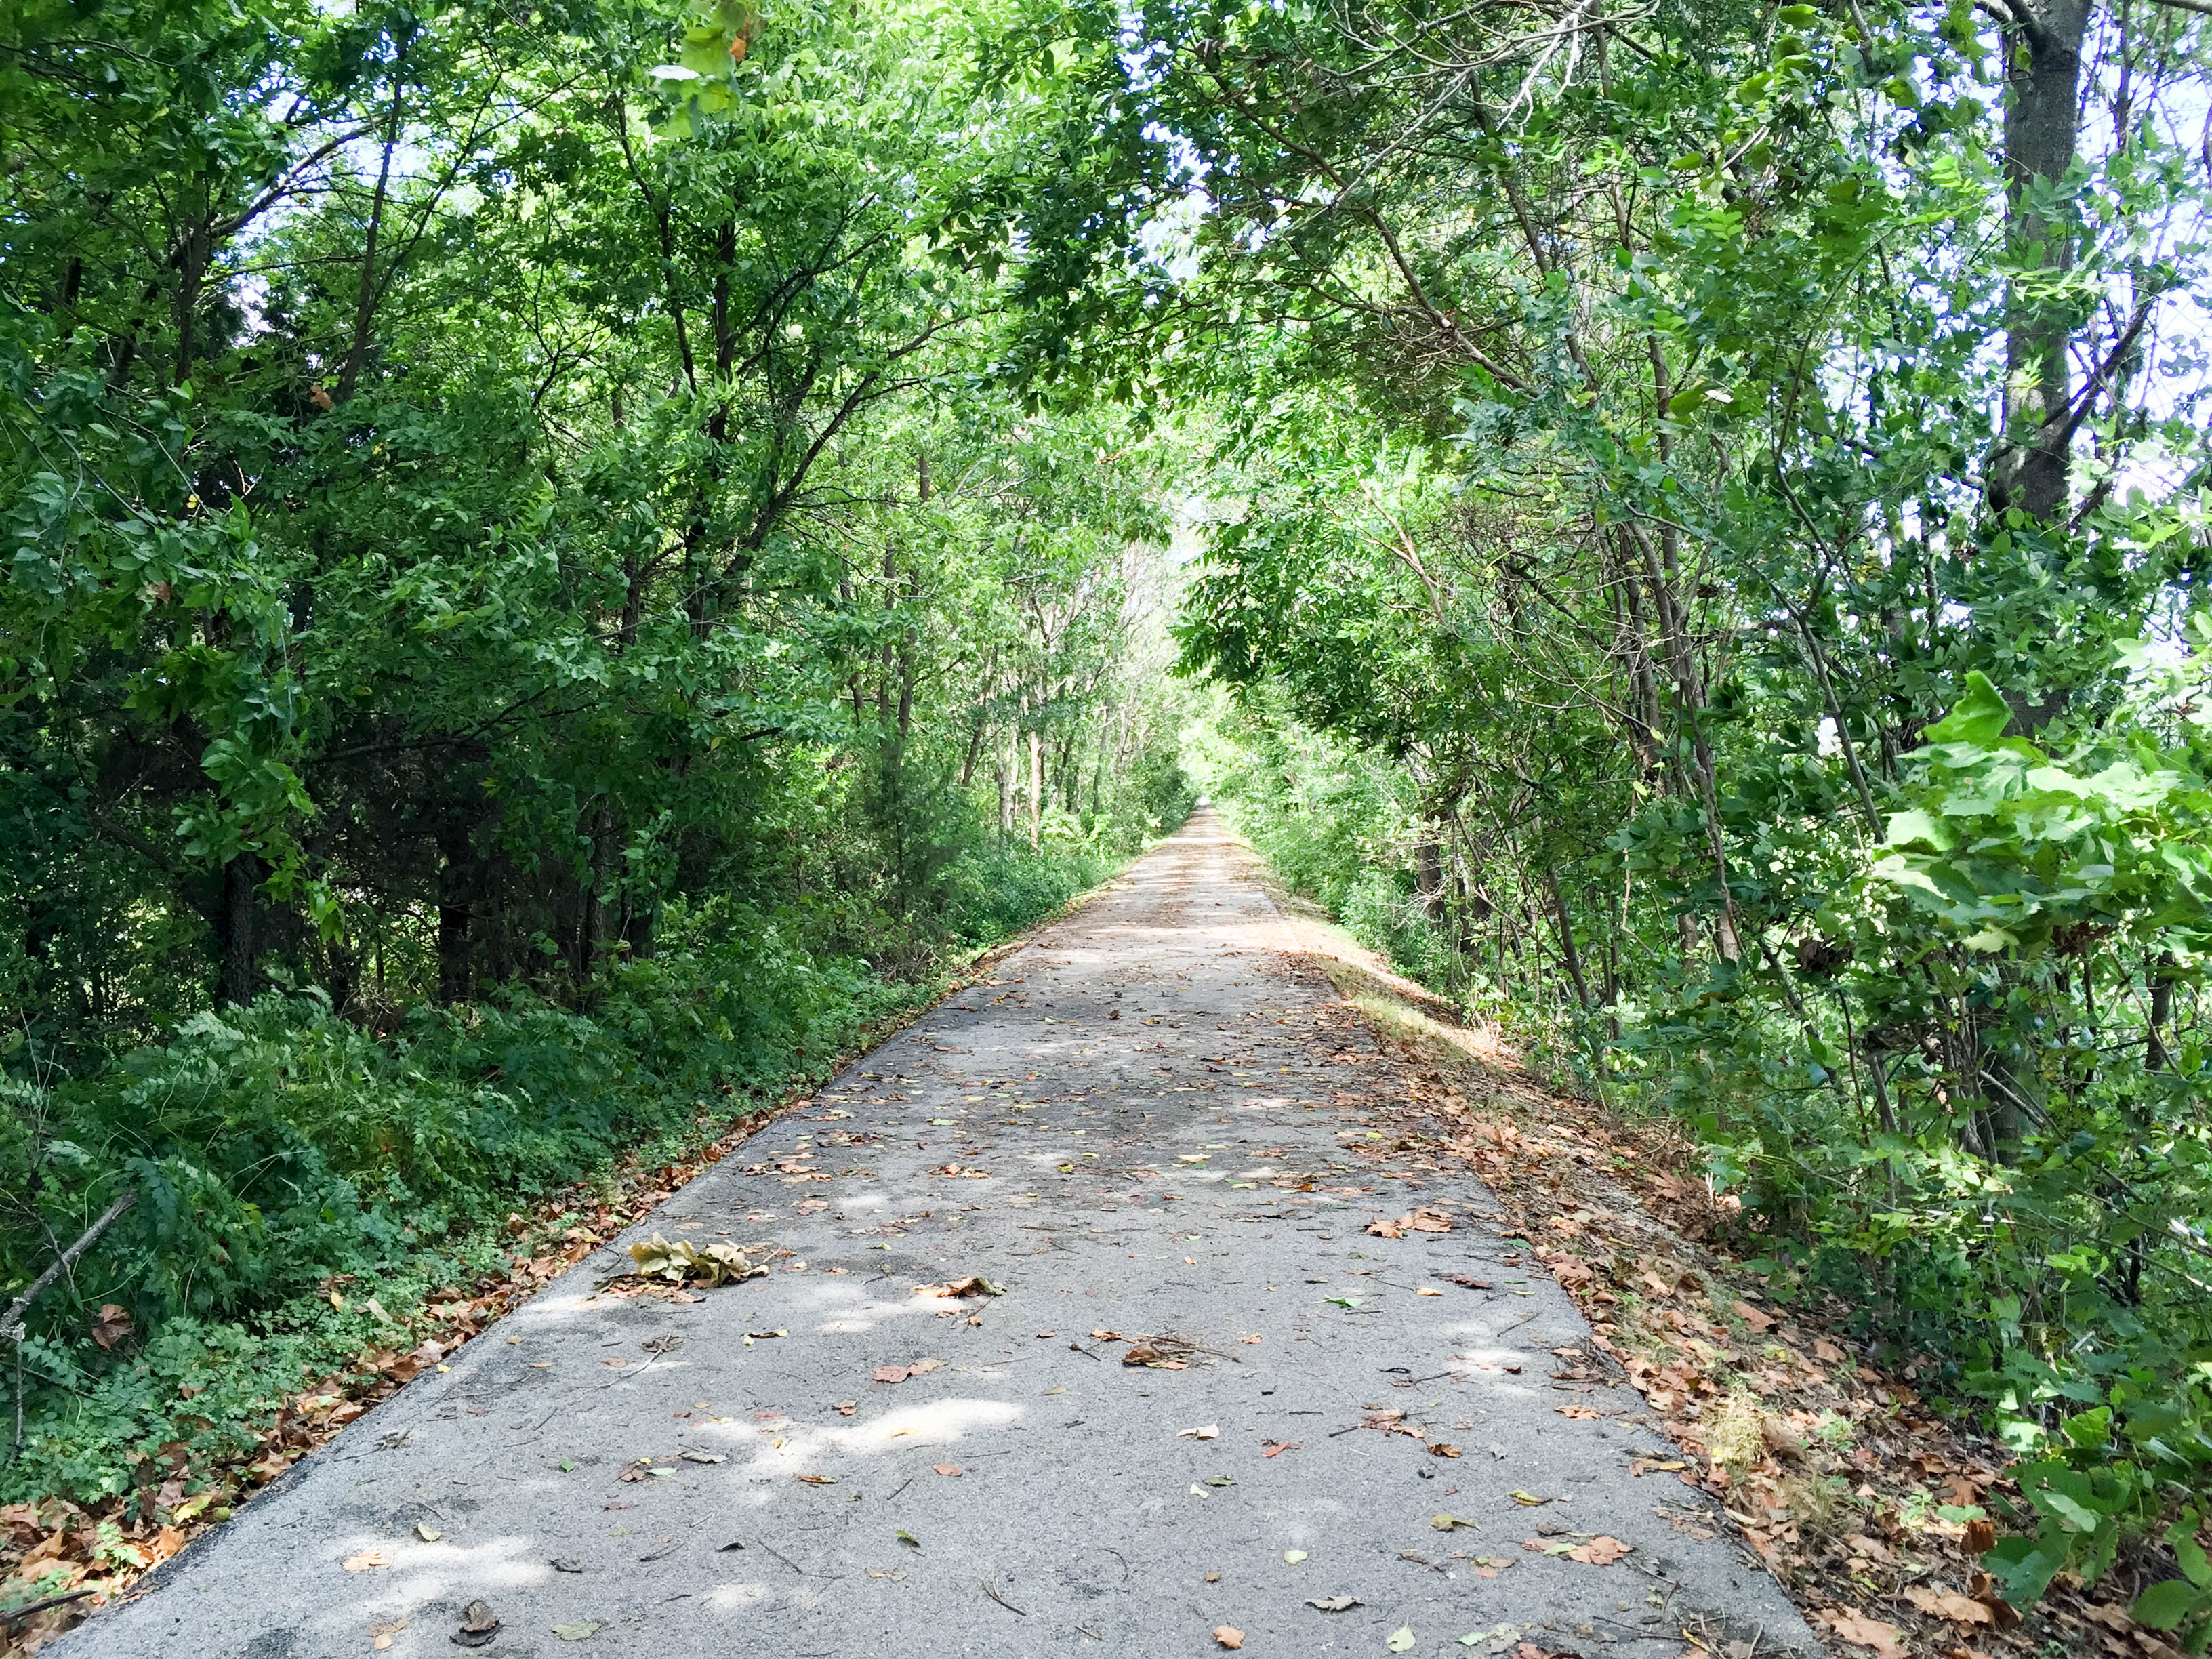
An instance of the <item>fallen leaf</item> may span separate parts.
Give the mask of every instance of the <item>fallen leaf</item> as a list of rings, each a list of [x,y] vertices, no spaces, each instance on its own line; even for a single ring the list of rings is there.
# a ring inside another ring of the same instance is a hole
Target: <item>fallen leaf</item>
[[[1971,1520],[1966,1524],[1964,1544],[1966,1553],[1977,1556],[1985,1554],[1995,1547],[1996,1537],[1994,1522],[1987,1518]]]
[[[1589,1407],[1578,1405],[1573,1405],[1557,1408],[1559,1414],[1571,1420],[1591,1420],[1600,1418],[1601,1413]]]
[[[426,1542],[434,1542],[439,1540],[442,1535],[441,1530],[426,1523],[417,1523],[415,1530],[419,1539]]]
[[[952,1463],[939,1463],[933,1466],[934,1472],[940,1476],[957,1477],[963,1475],[963,1472],[962,1467]]]
[[[859,1402],[853,1401],[833,1402],[832,1409],[842,1416],[849,1418],[856,1413]]]
[[[836,1478],[815,1474],[797,1475],[796,1480],[800,1483],[820,1486],[823,1486],[837,1484]]]
[[[1910,1659],[1906,1650],[1899,1643],[1899,1632],[1894,1626],[1862,1615],[1855,1610],[1837,1607],[1814,1611],[1814,1619],[1829,1626],[1844,1641],[1874,1650],[1880,1659]]]
[[[908,1379],[910,1373],[907,1368],[902,1366],[882,1366],[875,1369],[872,1374],[872,1381],[878,1383],[893,1384],[902,1382]]]
[[[917,1538],[903,1528],[896,1528],[894,1536],[896,1540],[918,1550],[923,1547]]]
[[[1283,1551],[1282,1559],[1286,1564],[1296,1565],[1308,1559],[1308,1552],[1295,1549]]]
[[[1747,1302],[1740,1300],[1731,1303],[1730,1311],[1759,1331],[1763,1332],[1771,1328],[1776,1322],[1772,1317]]]
[[[1587,1565],[1604,1565],[1614,1563],[1631,1552],[1632,1547],[1611,1536],[1601,1535],[1591,1539],[1586,1543],[1567,1552],[1568,1559]]]
[[[402,1619],[372,1624],[368,1628],[368,1633],[372,1639],[372,1649],[380,1651],[392,1648],[393,1637],[409,1627],[412,1619]]]
[[[1178,1431],[1177,1437],[1193,1437],[1201,1440],[1210,1440],[1218,1437],[1218,1425],[1206,1425]]]
[[[580,1574],[586,1571],[582,1563],[574,1558],[554,1558],[548,1564],[557,1572]],[[742,1546],[724,1546],[723,1548],[742,1547]]]
[[[1846,1356],[1844,1351],[1835,1344],[1825,1338],[1818,1338],[1814,1344],[1814,1354],[1825,1363],[1836,1364],[1844,1362]]]
[[[727,1460],[726,1455],[688,1449],[678,1454],[680,1460],[694,1463],[709,1465],[723,1463]]]
[[[604,1626],[601,1621],[577,1620],[550,1626],[551,1632],[563,1641],[574,1642],[587,1639]]]
[[[1403,1231],[1396,1223],[1381,1218],[1377,1218],[1370,1223],[1364,1230],[1367,1234],[1390,1239],[1402,1238]]]
[[[134,1328],[132,1316],[126,1309],[118,1304],[106,1304],[101,1306],[98,1317],[91,1326],[89,1334],[93,1340],[104,1350],[111,1350],[119,1342],[131,1335]]]
[[[1460,1458],[1462,1455],[1460,1447],[1446,1443],[1439,1442],[1428,1444],[1425,1449],[1431,1455],[1441,1458],[1452,1459]]]
[[[1521,1489],[1515,1489],[1509,1494],[1516,1503],[1529,1506],[1538,1506],[1551,1501]]]
[[[1431,1525],[1437,1530],[1448,1532],[1457,1527],[1475,1528],[1479,1523],[1474,1520],[1448,1513],[1439,1513],[1431,1517]]]
[[[1954,1591],[1941,1591],[1930,1586],[1913,1585],[1903,1592],[1906,1600],[1925,1614],[1950,1620],[1961,1624],[1995,1623],[1993,1611],[1979,1601]]]
[[[1359,1598],[1350,1595],[1338,1595],[1324,1597],[1309,1599],[1307,1605],[1324,1613],[1334,1613],[1345,1611],[1363,1605]]]
[[[1093,1340],[1103,1341],[1118,1341],[1126,1340],[1121,1333],[1108,1329],[1094,1329],[1090,1334]]]
[[[937,1358],[926,1358],[918,1359],[905,1368],[909,1376],[922,1376],[941,1369],[945,1362]]]
[[[1430,1286],[1424,1285],[1416,1287],[1416,1296],[1424,1297],[1440,1297],[1443,1293]]]
[[[480,1599],[470,1602],[465,1609],[460,1625],[451,1638],[455,1644],[469,1647],[481,1647],[489,1644],[501,1627],[501,1620],[488,1602]]]
[[[1261,1449],[1263,1458],[1273,1458],[1290,1449],[1297,1449],[1301,1443],[1269,1442],[1264,1444]]]
[[[1402,1652],[1409,1650],[1415,1645],[1416,1638],[1409,1626],[1401,1626],[1387,1638],[1385,1644],[1387,1650],[1393,1652]]]
[[[1243,1631],[1224,1624],[1214,1628],[1212,1635],[1222,1649],[1233,1650],[1241,1649],[1243,1644],[1244,1637]]]
[[[351,1572],[363,1571],[390,1565],[389,1558],[381,1552],[371,1550],[360,1553],[345,1559],[343,1564],[343,1570]]]

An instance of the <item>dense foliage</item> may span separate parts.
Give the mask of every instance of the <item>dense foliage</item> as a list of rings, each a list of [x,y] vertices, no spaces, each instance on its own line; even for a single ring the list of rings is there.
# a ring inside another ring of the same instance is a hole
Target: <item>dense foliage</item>
[[[2206,609],[2204,21],[2196,6],[2025,0],[1922,6],[1156,3],[1058,12],[1044,27],[1124,44],[1097,62],[1057,161],[1088,183],[1039,227],[1032,286],[1085,299],[1039,309],[1024,361],[1145,397],[1206,403],[1222,428],[1208,556],[1185,611],[1184,663],[1237,692],[1242,742],[1221,776],[1258,838],[1414,969],[1546,1042],[1616,1103],[1673,1109],[1698,1129],[1780,1295],[1844,1297],[1866,1332],[1946,1400],[1985,1413],[2025,1455],[2033,1510],[1988,1562],[2021,1602],[2066,1568],[2094,1580],[2125,1538],[2158,1537],[2212,1469],[2212,1177],[2200,995],[2212,897],[2212,611]],[[2188,1542],[2139,1616],[2201,1648],[2212,1638],[2212,1577]]]
[[[310,1291],[333,1271],[431,1274],[503,1207],[781,1085],[1182,810],[1173,659],[1222,698],[1213,776],[1277,861],[1407,967],[1544,1050],[1613,1103],[1692,1125],[1778,1296],[1844,1304],[1869,1345],[2012,1439],[2029,1503],[1987,1562],[2016,1601],[2137,1549],[2144,1623],[2212,1646],[2212,1579],[2192,1533],[2212,1465],[2212,1184],[2201,1000],[2212,886],[2205,252],[2207,8],[2198,0],[1608,3],[1608,0],[1009,0],[988,8],[303,0],[27,0],[0,21],[0,492],[11,562],[0,596],[0,989],[12,1027],[0,1255],[19,1286],[122,1192],[139,1200],[31,1316],[21,1486],[116,1486],[120,1445],[167,1434],[210,1355],[366,1337]],[[1166,546],[1197,528],[1206,546],[1188,593]]]
[[[15,1383],[27,1413],[3,1484],[15,1492],[127,1491],[153,1445],[187,1440],[199,1462],[300,1374],[391,1336],[410,1295],[457,1279],[510,1207],[787,1091],[879,1018],[926,999],[945,965],[1054,907],[1188,805],[1176,758],[1160,447],[1110,409],[1027,416],[992,377],[1011,281],[995,249],[962,243],[957,198],[1018,154],[1020,92],[969,96],[970,27],[935,12],[599,3],[317,5],[306,0],[30,0],[0,22],[0,509],[9,544],[0,614],[0,999],[5,1017],[0,1271],[17,1291],[118,1197],[137,1201],[31,1311]],[[342,1272],[382,1285],[367,1310],[315,1293]]]

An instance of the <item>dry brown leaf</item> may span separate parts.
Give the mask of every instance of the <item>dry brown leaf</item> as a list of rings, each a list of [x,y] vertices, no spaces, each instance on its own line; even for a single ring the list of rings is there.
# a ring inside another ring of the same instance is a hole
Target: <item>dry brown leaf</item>
[[[934,1473],[941,1476],[952,1477],[960,1477],[964,1472],[960,1466],[951,1463],[939,1463],[933,1466]]]
[[[1914,1585],[1903,1591],[1905,1599],[1924,1613],[1967,1625],[1995,1623],[1991,1610],[1979,1601],[1954,1591],[1939,1590],[1931,1586]]]
[[[1846,1358],[1844,1351],[1835,1344],[1825,1338],[1818,1338],[1814,1344],[1814,1353],[1820,1360],[1832,1364],[1844,1362]]]
[[[1567,1559],[1588,1565],[1604,1565],[1614,1563],[1631,1553],[1632,1547],[1608,1535],[1598,1535],[1582,1545],[1567,1552]]]
[[[351,1572],[362,1571],[391,1565],[389,1557],[380,1551],[371,1550],[359,1553],[345,1559],[343,1564],[343,1570]]]
[[[1731,1304],[1730,1311],[1759,1331],[1764,1332],[1771,1328],[1776,1322],[1773,1317],[1746,1301],[1738,1300]]]
[[[837,1484],[836,1478],[817,1474],[800,1474],[794,1478],[800,1483],[812,1486],[823,1486]]]
[[[1231,1650],[1242,1649],[1244,1639],[1243,1632],[1232,1626],[1224,1625],[1214,1628],[1212,1633],[1221,1648]]]
[[[895,1384],[908,1380],[909,1370],[903,1366],[882,1366],[875,1369],[872,1374],[872,1382],[885,1384]]]
[[[1814,1611],[1814,1619],[1830,1626],[1842,1639],[1855,1645],[1872,1650],[1881,1659],[1911,1659],[1907,1650],[1900,1644],[1896,1626],[1865,1616],[1852,1609],[1836,1607]]]
[[[111,1350],[119,1342],[131,1335],[134,1328],[132,1316],[126,1309],[118,1304],[107,1304],[101,1306],[98,1317],[90,1328],[89,1335],[102,1350]]]
[[[1770,1416],[1761,1419],[1759,1425],[1761,1438],[1768,1451],[1778,1459],[1791,1462],[1802,1461],[1805,1450],[1803,1443],[1779,1419]]]

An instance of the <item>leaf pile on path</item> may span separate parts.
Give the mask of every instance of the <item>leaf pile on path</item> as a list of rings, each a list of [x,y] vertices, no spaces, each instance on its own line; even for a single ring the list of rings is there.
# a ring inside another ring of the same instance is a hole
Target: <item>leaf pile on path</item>
[[[1724,1242],[1741,1206],[1705,1182],[1695,1146],[1668,1123],[1626,1120],[1602,1107],[1547,1091],[1515,1062],[1395,996],[1378,999],[1366,974],[1348,985],[1339,963],[1322,962],[1353,1001],[1336,1012],[1346,1023],[1373,1023],[1405,1062],[1401,1079],[1381,1091],[1340,1095],[1380,1137],[1347,1142],[1346,1151],[1375,1173],[1416,1188],[1424,1178],[1474,1173],[1500,1200],[1503,1231],[1555,1277],[1589,1319],[1604,1356],[1621,1367],[1683,1457],[1635,1466],[1650,1481],[1653,1511],[1692,1537],[1711,1536],[1703,1507],[1667,1503],[1666,1476],[1719,1498],[1749,1549],[1805,1610],[1813,1630],[1846,1659],[2031,1655],[2051,1643],[2112,1659],[2183,1659],[2177,1648],[2129,1616],[2124,1572],[2087,1590],[2063,1575],[2033,1609],[2010,1607],[1978,1564],[2005,1503],[2025,1513],[2002,1447],[1931,1410],[1912,1385],[1919,1361],[1895,1374],[1869,1364],[1846,1332],[1847,1305],[1784,1306]],[[1563,1348],[1555,1379],[1595,1381],[1603,1375],[1596,1355]],[[1600,1416],[1589,1407],[1565,1407],[1569,1419]]]

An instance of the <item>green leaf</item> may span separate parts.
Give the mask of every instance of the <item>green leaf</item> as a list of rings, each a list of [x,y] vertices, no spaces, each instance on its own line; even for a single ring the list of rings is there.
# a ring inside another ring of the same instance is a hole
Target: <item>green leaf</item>
[[[2136,1622],[2154,1630],[2172,1630],[2210,1600],[2212,1595],[2182,1579],[2169,1579],[2150,1586],[2137,1598],[2131,1613]]]
[[[1925,736],[1932,742],[1967,744],[1986,748],[1995,746],[2012,717],[2011,711],[1993,683],[1978,669],[1966,674],[1965,690],[1948,716],[1926,730]]]
[[[2167,1543],[2175,1552],[2179,1564],[2187,1579],[2200,1589],[2212,1592],[2212,1562],[2208,1562],[2206,1553],[2195,1537],[2199,1525],[2199,1511],[2194,1508],[2185,1509],[2165,1535]]]
[[[1938,851],[1948,851],[1956,844],[1956,838],[1940,818],[1919,808],[1913,808],[1889,815],[1886,844],[1892,847],[1906,846],[1917,842],[1924,843]]]
[[[2064,1524],[2080,1532],[2093,1533],[2104,1524],[2106,1517],[2063,1493],[2048,1488],[2031,1494],[2037,1506]]]
[[[1409,1626],[1401,1626],[1387,1638],[1386,1648],[1392,1652],[1405,1652],[1415,1646],[1416,1638]]]

